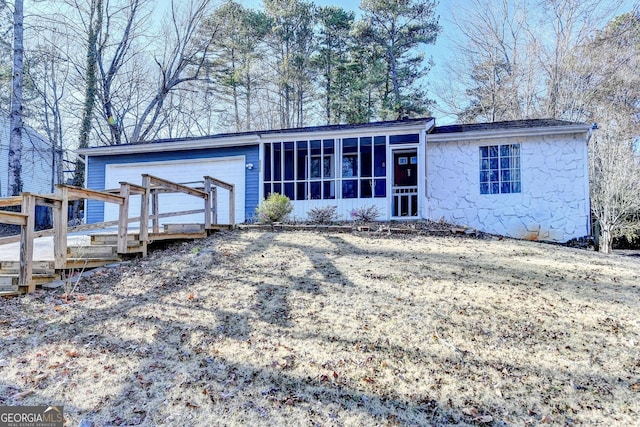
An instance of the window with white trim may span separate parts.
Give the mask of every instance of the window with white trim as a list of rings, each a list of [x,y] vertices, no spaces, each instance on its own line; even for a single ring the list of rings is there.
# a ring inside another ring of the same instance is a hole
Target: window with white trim
[[[488,194],[521,193],[520,148],[520,144],[505,144],[503,145],[480,146],[479,150],[480,158],[480,194]]]

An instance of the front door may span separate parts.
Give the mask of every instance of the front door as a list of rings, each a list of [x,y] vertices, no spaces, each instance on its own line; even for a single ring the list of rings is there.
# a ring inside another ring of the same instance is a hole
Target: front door
[[[392,191],[393,200],[392,203],[392,217],[418,217],[418,169],[417,150],[413,149],[410,150],[393,150],[393,155],[394,171]]]

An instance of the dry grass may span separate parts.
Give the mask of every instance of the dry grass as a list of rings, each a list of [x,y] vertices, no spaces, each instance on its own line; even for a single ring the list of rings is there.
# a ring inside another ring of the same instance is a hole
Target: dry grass
[[[135,425],[539,425],[634,425],[640,418],[640,326],[640,269],[636,258],[599,254],[556,246],[508,240],[479,240],[461,237],[415,237],[389,238],[340,234],[235,232],[173,247],[82,283],[74,300],[64,304],[60,294],[42,292],[1,302],[0,329],[3,343],[0,352],[0,405],[63,403],[69,425]]]

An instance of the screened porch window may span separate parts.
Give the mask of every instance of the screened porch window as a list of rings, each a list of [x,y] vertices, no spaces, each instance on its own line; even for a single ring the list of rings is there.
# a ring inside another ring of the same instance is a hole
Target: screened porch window
[[[383,136],[371,137],[349,138],[343,140],[343,148],[341,166],[342,178],[341,182],[342,198],[361,198],[386,197],[386,148],[387,138]]]
[[[265,143],[263,156],[264,186],[264,196],[277,191],[293,200],[304,200],[346,198],[386,197],[386,156],[387,136],[382,136],[371,137],[347,138],[340,140],[332,139]]]
[[[336,198],[335,169],[335,141],[331,139],[323,140],[299,141],[267,143],[264,146],[264,196],[276,192],[287,196],[292,200],[331,199]]]

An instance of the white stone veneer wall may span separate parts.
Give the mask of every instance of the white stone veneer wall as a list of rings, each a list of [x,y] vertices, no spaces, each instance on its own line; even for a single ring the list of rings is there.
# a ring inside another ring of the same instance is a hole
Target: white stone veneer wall
[[[584,134],[484,140],[446,142],[430,141],[427,136],[427,182],[426,201],[423,214],[428,219],[437,220],[441,219],[487,232],[518,238],[563,242],[589,234],[589,194],[587,160],[587,148]],[[521,193],[481,195],[479,187],[479,146],[509,144],[520,143],[521,151]]]

